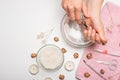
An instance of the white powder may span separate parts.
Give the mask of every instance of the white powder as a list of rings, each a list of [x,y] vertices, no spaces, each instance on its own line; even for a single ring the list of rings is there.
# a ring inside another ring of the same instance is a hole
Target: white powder
[[[78,42],[81,43],[79,42],[84,43],[84,37],[81,29],[79,25],[77,25],[77,24],[72,26],[71,28],[67,22],[64,26],[65,30],[64,28],[65,31],[64,31],[66,35],[66,36],[68,39],[68,40],[76,42]]]
[[[58,48],[53,46],[47,46],[43,48],[40,53],[40,57],[39,60],[44,68],[46,69],[53,70],[57,68],[62,64],[63,58],[62,54]]]
[[[88,40],[84,37],[84,35],[82,31],[82,28],[86,27],[82,24],[80,25],[78,24],[74,21],[70,21],[67,15],[65,15],[62,20],[61,25],[61,32],[63,36],[63,37],[67,43],[71,45],[71,46],[78,47],[84,47],[88,46],[92,44],[92,42]]]

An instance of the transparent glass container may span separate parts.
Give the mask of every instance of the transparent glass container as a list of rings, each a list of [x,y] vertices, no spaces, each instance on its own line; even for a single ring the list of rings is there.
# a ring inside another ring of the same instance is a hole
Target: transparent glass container
[[[45,45],[39,49],[37,53],[37,57],[36,60],[39,67],[46,71],[54,71],[59,70],[62,66],[64,61],[64,57],[63,53],[62,53],[60,48],[55,45],[51,44],[47,44]]]
[[[70,21],[67,15],[64,15],[64,16],[61,22],[61,32],[64,39],[69,45],[76,47],[85,47],[89,46],[93,44],[91,41],[85,39],[83,33],[81,29],[81,27],[86,27],[84,25],[80,25],[78,24],[74,21]]]

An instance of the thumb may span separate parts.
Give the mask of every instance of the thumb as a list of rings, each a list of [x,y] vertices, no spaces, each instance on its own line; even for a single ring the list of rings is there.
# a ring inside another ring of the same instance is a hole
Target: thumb
[[[83,14],[86,18],[90,17],[88,13],[87,7],[84,1],[82,3],[82,10]]]

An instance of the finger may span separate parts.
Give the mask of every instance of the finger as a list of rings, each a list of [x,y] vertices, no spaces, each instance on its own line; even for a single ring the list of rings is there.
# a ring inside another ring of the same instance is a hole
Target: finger
[[[77,7],[76,9],[75,7],[75,19],[79,25],[80,24],[81,24],[80,18],[81,14],[81,7]]]
[[[101,42],[104,46],[107,42],[107,39],[105,37],[104,29],[99,29],[99,34],[101,41]]]
[[[99,45],[101,43],[100,38],[97,32],[95,35],[95,43],[96,41]]]
[[[68,5],[68,11],[70,19],[71,20],[75,20],[75,14],[74,11],[75,13],[74,8],[72,5]]]
[[[95,27],[95,28],[99,35],[102,43],[104,44],[107,43],[107,39],[105,37],[104,29],[102,24],[100,20],[99,22],[93,22],[96,24]]]
[[[82,28],[83,34],[85,39],[87,39],[88,33],[88,31],[84,28]]]
[[[88,29],[87,39],[90,40],[90,39],[92,32],[92,28],[90,26]]]
[[[85,18],[85,20],[86,24],[92,27],[93,29],[92,25],[93,27],[92,22],[90,18]]]
[[[87,7],[84,1],[83,2],[82,7],[82,11],[85,17],[88,18],[89,16],[88,12]]]
[[[91,38],[90,38],[93,43],[95,43],[95,36],[96,38],[95,34],[95,30],[93,29],[92,31]]]
[[[66,12],[67,10],[67,4],[65,3],[68,3],[64,1],[64,0],[62,0],[62,4],[61,2],[62,7]]]
[[[68,7],[68,2],[64,0],[62,0],[62,4],[61,4],[63,9],[64,9],[67,15],[69,16]]]
[[[81,27],[81,29],[83,33],[85,39],[87,39],[88,30],[84,27]]]

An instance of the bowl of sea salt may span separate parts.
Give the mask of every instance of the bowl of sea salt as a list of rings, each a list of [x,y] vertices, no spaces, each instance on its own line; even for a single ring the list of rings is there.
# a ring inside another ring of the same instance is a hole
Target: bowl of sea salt
[[[85,25],[80,25],[78,24],[74,21],[70,21],[68,16],[66,15],[65,14],[61,22],[61,27],[60,25],[61,29],[61,32],[64,39],[69,45],[76,47],[86,47],[92,45],[90,44],[94,44],[89,40],[85,39],[84,35],[83,34],[82,29],[81,28]]]

